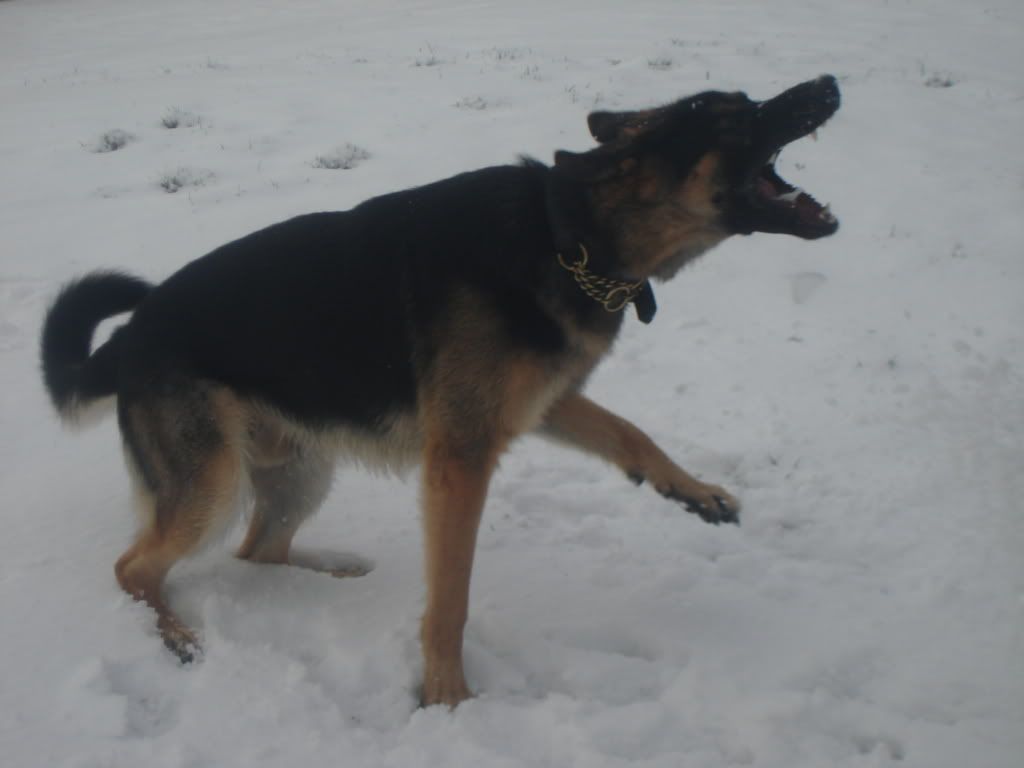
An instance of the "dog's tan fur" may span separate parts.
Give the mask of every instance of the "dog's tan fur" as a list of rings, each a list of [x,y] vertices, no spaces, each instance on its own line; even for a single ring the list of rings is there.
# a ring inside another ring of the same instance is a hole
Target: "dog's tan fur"
[[[606,340],[577,331],[576,362],[552,375],[549,364],[529,357],[508,357],[498,348],[490,358],[467,359],[463,351],[477,346],[464,336],[487,332],[487,309],[474,297],[464,297],[454,306],[437,372],[422,388],[417,425],[396,424],[392,440],[373,439],[345,430],[316,435],[258,403],[247,402],[226,389],[213,389],[205,395],[221,441],[205,455],[178,454],[178,460],[194,465],[187,484],[165,462],[162,449],[147,452],[159,476],[159,494],[141,494],[146,524],[114,568],[119,582],[128,594],[153,606],[165,644],[186,658],[197,645],[196,636],[171,610],[162,596],[164,578],[175,562],[192,552],[226,521],[246,480],[253,496],[252,519],[237,556],[253,562],[288,564],[291,541],[303,520],[314,511],[328,491],[335,457],[345,456],[387,469],[410,463],[410,449],[421,455],[427,603],[421,630],[424,658],[423,702],[453,705],[470,694],[461,667],[461,647],[476,536],[488,485],[500,455],[514,438],[539,427],[558,439],[612,463],[634,478],[646,478],[660,493],[713,505],[715,496],[737,504],[723,488],[699,482],[672,461],[639,428],[595,404],[574,390],[608,349]],[[173,404],[161,403],[131,412],[140,432],[158,437],[182,416]]]
[[[143,523],[137,537],[114,567],[124,591],[153,607],[165,644],[186,661],[197,648],[197,636],[170,610],[162,591],[171,566],[213,537],[245,496],[252,499],[252,518],[237,555],[251,562],[289,564],[292,537],[330,491],[333,466],[339,456],[391,472],[421,464],[426,608],[422,619],[423,703],[454,705],[471,695],[462,669],[462,645],[476,537],[491,477],[504,450],[519,436],[535,429],[608,462],[713,523],[738,521],[739,503],[721,487],[700,482],[677,465],[642,430],[583,396],[582,387],[619,332],[624,294],[645,323],[654,316],[650,278],[664,279],[731,234],[758,231],[788,232],[810,239],[830,235],[839,225],[826,209],[776,176],[771,153],[830,117],[840,103],[835,79],[825,75],[759,104],[742,95],[710,92],[644,112],[592,113],[587,122],[601,146],[583,153],[557,152],[553,169],[536,163],[487,169],[365,202],[351,211],[298,217],[237,240],[189,264],[159,287],[122,274],[96,273],[66,287],[48,315],[42,345],[44,379],[59,412],[70,417],[78,406],[116,393],[119,419]],[[100,320],[131,309],[134,317],[96,351],[88,342]]]
[[[165,644],[186,658],[197,645],[195,635],[170,609],[162,596],[163,580],[173,564],[196,549],[228,517],[243,484],[253,493],[252,519],[237,556],[253,562],[288,564],[290,544],[303,519],[314,511],[329,490],[332,465],[339,455],[375,467],[395,470],[422,461],[427,603],[421,630],[424,657],[423,702],[453,705],[470,695],[461,666],[461,648],[476,535],[491,475],[502,452],[516,437],[537,428],[616,465],[633,478],[647,478],[660,493],[713,505],[715,496],[739,506],[721,487],[701,483],[677,466],[637,427],[584,398],[577,390],[610,347],[610,338],[578,327],[567,317],[562,327],[572,341],[568,356],[557,365],[530,354],[512,355],[501,346],[482,356],[497,322],[484,297],[464,289],[452,295],[446,320],[434,334],[439,353],[431,376],[421,383],[415,421],[398,415],[382,437],[344,428],[313,433],[260,402],[248,401],[225,388],[208,387],[199,394],[217,445],[197,454],[173,444],[175,424],[196,418],[181,411],[188,404],[157,400],[128,410],[133,432],[148,438],[141,444],[161,491],[141,495],[147,523],[115,568],[124,591],[154,607]],[[707,199],[712,193],[714,157],[708,157],[680,187],[665,189],[639,166],[613,187],[602,189],[598,205],[620,209],[626,196],[642,203],[642,219],[624,229],[634,274],[642,278],[662,272],[671,261],[690,257],[724,236],[711,227]],[[167,466],[168,449],[185,468]]]

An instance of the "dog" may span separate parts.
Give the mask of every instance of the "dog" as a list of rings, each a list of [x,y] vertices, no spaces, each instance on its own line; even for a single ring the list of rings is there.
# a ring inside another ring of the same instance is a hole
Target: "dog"
[[[116,413],[143,524],[135,540],[114,566],[121,588],[153,609],[164,644],[186,663],[199,649],[197,635],[174,614],[163,595],[164,578],[175,563],[202,545],[247,492],[253,510],[238,556],[256,563],[288,563],[291,538],[326,497],[338,457],[395,470],[421,463],[426,600],[420,631],[423,659],[422,704],[454,706],[471,695],[462,667],[462,643],[476,535],[492,472],[510,441],[534,429],[614,464],[638,485],[645,482],[710,523],[738,523],[739,502],[722,487],[698,481],[670,459],[644,432],[581,394],[588,377],[613,344],[629,306],[648,324],[657,309],[650,280],[665,280],[730,235],[770,231],[812,240],[835,233],[839,224],[828,208],[780,177],[774,167],[780,148],[820,127],[840,106],[838,82],[826,74],[759,103],[742,93],[704,92],[648,111],[592,112],[587,124],[598,145],[585,152],[556,151],[551,167],[533,160],[475,171],[369,200],[348,211],[302,215],[238,239],[188,264],[157,286],[119,272],[94,272],[65,286],[49,310],[40,339],[43,381],[60,416],[72,423],[92,402],[116,396]],[[102,319],[130,311],[132,316],[92,352],[92,337]]]

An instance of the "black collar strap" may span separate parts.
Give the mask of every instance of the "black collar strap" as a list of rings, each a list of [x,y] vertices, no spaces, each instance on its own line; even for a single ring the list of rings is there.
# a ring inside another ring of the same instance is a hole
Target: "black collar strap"
[[[556,255],[559,265],[571,273],[576,282],[587,296],[601,304],[606,311],[613,313],[621,311],[630,303],[634,303],[638,317],[645,324],[650,323],[656,311],[656,305],[653,292],[649,281],[629,282],[598,276],[587,269],[589,255],[584,245],[579,243],[580,256],[574,263],[568,264],[560,252]]]

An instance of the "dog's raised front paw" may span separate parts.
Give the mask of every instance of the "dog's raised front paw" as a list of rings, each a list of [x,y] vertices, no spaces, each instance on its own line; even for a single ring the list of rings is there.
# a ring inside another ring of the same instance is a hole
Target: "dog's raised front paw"
[[[659,493],[666,497],[682,503],[689,512],[696,514],[706,522],[717,525],[723,523],[739,524],[739,517],[740,505],[737,499],[720,487],[712,485],[699,484],[699,488],[688,489],[684,491],[671,486],[664,488],[658,488]]]

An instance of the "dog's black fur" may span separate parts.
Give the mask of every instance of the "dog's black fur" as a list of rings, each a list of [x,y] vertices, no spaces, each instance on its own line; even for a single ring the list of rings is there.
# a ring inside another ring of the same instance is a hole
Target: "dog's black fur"
[[[187,265],[156,287],[119,273],[96,273],[65,287],[47,317],[41,338],[44,381],[57,409],[68,417],[88,401],[116,393],[120,428],[150,523],[115,568],[124,589],[155,607],[166,643],[186,659],[196,639],[163,602],[160,586],[170,565],[193,549],[248,476],[256,493],[256,514],[240,557],[284,563],[293,532],[327,494],[330,461],[342,443],[349,453],[381,451],[386,460],[423,454],[429,600],[422,633],[426,663],[424,701],[453,704],[469,695],[461,671],[461,634],[475,534],[488,478],[503,448],[518,435],[536,427],[613,462],[637,482],[648,480],[662,495],[682,502],[709,522],[738,522],[738,504],[725,490],[692,479],[637,428],[587,400],[579,391],[621,327],[626,296],[646,323],[655,313],[649,278],[665,279],[728,235],[770,230],[812,239],[833,233],[838,223],[814,199],[778,178],[772,162],[781,145],[815,129],[839,107],[838,89],[833,78],[819,78],[760,104],[741,94],[705,93],[653,111],[591,114],[588,124],[601,146],[583,154],[558,152],[553,168],[534,161],[480,170],[367,201],[347,212],[303,215],[238,239]],[[103,318],[134,309],[130,319],[90,356],[90,339]]]
[[[161,367],[170,366],[227,385],[242,394],[270,402],[291,417],[316,429],[342,423],[370,430],[395,408],[413,409],[418,372],[430,365],[429,332],[452,290],[465,285],[482,294],[502,319],[503,340],[511,348],[558,355],[569,341],[538,297],[550,299],[582,324],[613,333],[623,315],[609,313],[582,294],[555,258],[557,249],[547,217],[547,190],[553,170],[531,160],[518,165],[487,168],[370,200],[349,211],[306,214],[240,238],[185,266],[152,291],[136,278],[103,272],[70,285],[57,303],[44,331],[43,366],[55,405],[62,407],[72,388],[55,382],[66,358],[87,358],[90,321],[136,307],[132,320],[99,349],[86,369],[96,378],[82,394],[91,397],[112,393],[138,379],[143,387]],[[98,363],[117,358],[121,368]]]

